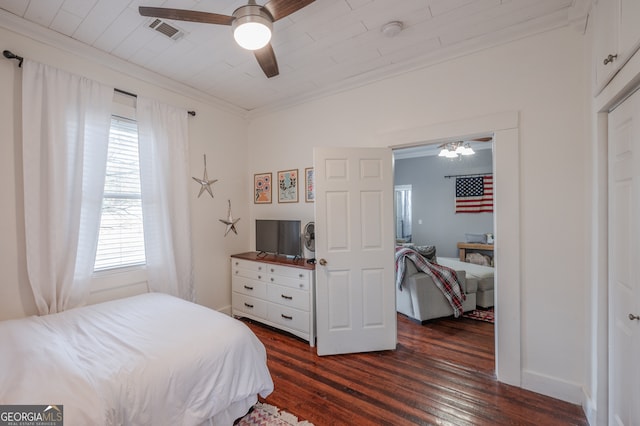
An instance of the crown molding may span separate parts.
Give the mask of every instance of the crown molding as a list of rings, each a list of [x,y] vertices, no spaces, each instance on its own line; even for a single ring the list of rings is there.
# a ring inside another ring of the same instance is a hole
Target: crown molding
[[[248,114],[247,110],[210,95],[205,94],[201,91],[189,86],[107,53],[67,36],[28,21],[4,10],[0,10],[0,27],[38,42],[51,47],[99,64],[114,71],[125,74],[138,80],[142,80],[179,95],[186,96],[198,101],[215,106],[227,112],[247,118]],[[15,54],[26,57],[24,53],[16,51]]]
[[[445,47],[400,63],[395,63],[341,81],[331,86],[326,86],[317,90],[290,97],[266,106],[248,110],[248,116],[249,120],[297,106],[309,102],[370,85],[392,78],[424,69],[462,57],[505,45],[534,36],[567,27],[573,23],[569,19],[569,12],[567,8],[554,13],[547,15],[520,25],[511,27],[485,36],[470,39],[452,46]],[[578,3],[589,0],[574,0]]]

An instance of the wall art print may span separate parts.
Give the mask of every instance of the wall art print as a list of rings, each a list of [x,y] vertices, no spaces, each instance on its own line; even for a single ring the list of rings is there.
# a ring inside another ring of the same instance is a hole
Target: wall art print
[[[270,204],[272,201],[272,173],[262,173],[254,174],[254,204]]]
[[[278,203],[298,203],[298,169],[291,169],[293,170],[278,171]]]
[[[313,167],[305,168],[305,202],[314,202],[315,198],[314,170]]]

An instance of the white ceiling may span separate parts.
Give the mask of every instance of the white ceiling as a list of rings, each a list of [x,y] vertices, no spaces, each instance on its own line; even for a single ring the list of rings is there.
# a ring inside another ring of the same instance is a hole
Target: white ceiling
[[[260,111],[362,84],[549,29],[570,25],[583,29],[591,0],[319,0],[275,23],[272,42],[280,69],[280,75],[270,79],[265,78],[252,53],[235,45],[230,27],[180,21],[168,21],[186,33],[177,42],[149,28],[150,19],[139,15],[137,6],[156,6],[197,10],[231,15],[237,7],[246,4],[246,0],[0,0],[0,8],[39,27],[46,28],[193,88],[197,91],[247,111]],[[402,21],[404,30],[393,38],[385,37],[380,28],[389,21]]]

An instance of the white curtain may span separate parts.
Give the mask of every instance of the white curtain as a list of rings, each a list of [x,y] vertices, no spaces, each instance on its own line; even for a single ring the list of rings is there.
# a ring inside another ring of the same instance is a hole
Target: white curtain
[[[142,203],[143,214],[146,258],[149,288],[153,291],[167,293],[191,301],[195,301],[192,265],[191,232],[188,193],[189,168],[187,111],[139,96],[137,100],[137,114],[139,138]]]
[[[103,195],[113,88],[61,70],[25,59],[23,66],[22,105],[24,192],[27,270],[39,315],[59,312],[84,304],[89,293],[88,284],[93,270]]]

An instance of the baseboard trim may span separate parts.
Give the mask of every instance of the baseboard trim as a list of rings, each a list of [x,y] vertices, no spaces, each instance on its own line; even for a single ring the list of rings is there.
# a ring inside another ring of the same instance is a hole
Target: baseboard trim
[[[219,312],[226,314],[226,315],[231,316],[231,305],[228,305],[222,308],[218,309]]]
[[[592,398],[583,391],[583,398],[582,405],[585,416],[589,424],[594,426],[598,424],[597,419],[597,407],[595,403]]]
[[[583,404],[585,395],[581,385],[549,376],[525,370],[522,374],[522,388],[532,391],[571,403],[581,405]]]

